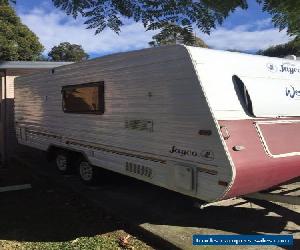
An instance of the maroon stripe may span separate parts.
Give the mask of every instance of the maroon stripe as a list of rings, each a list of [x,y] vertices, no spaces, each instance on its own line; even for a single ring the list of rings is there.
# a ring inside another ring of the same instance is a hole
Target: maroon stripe
[[[226,126],[231,137],[225,140],[236,170],[236,176],[232,186],[225,198],[229,198],[264,190],[300,176],[300,156],[292,156],[276,158],[271,157],[266,151],[262,143],[255,125],[256,120],[237,120],[232,121],[219,121],[220,126]],[[272,141],[272,148],[276,148],[276,152],[283,152],[287,153],[287,144],[290,137],[300,137],[300,123],[294,126],[299,126],[298,132],[293,126],[293,130],[288,129],[284,130],[285,136],[279,135],[281,142],[276,139],[278,131],[282,132],[282,128],[276,130],[272,128],[268,133],[268,139]],[[243,150],[235,150],[237,146]],[[295,145],[289,148],[297,148]],[[280,119],[281,121],[285,119]]]

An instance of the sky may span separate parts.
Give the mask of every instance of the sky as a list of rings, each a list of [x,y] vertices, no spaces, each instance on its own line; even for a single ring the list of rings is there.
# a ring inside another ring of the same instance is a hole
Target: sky
[[[148,43],[158,31],[146,31],[142,24],[127,20],[119,35],[108,29],[97,35],[94,34],[95,30],[88,30],[84,24],[84,19],[80,17],[75,20],[73,17],[67,15],[62,11],[54,7],[51,0],[17,0],[17,4],[15,8],[23,23],[27,25],[39,38],[45,49],[44,53],[46,56],[53,46],[57,45],[62,42],[69,42],[75,44],[80,44],[89,55],[93,57],[125,51],[135,50],[149,47]],[[196,35],[203,39],[209,47],[215,49],[244,51],[250,53],[254,53],[260,49],[265,49],[271,46],[287,42],[292,39],[284,30],[280,32],[271,22],[271,16],[267,13],[263,12],[255,0],[248,0],[249,6],[247,10],[238,9],[228,17],[222,25],[213,30],[210,35],[204,34],[196,29]]]

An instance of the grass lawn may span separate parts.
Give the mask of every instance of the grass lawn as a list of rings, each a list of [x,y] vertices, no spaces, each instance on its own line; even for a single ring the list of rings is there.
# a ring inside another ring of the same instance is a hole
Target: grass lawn
[[[55,250],[68,250],[72,249],[76,250],[87,249],[104,249],[102,250],[111,249],[152,249],[144,244],[144,243],[135,238],[129,238],[128,243],[124,244],[120,239],[125,239],[129,236],[125,232],[120,230],[102,235],[98,235],[93,237],[85,237],[74,239],[76,240],[61,242],[24,242],[1,240],[0,243],[0,249],[11,250],[16,249],[16,250],[20,249],[29,250],[40,250],[44,249]]]

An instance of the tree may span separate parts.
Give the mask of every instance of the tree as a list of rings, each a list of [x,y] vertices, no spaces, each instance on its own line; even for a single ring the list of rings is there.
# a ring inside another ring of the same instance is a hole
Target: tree
[[[64,43],[60,43],[58,46],[54,46],[47,56],[49,56],[51,61],[65,61],[76,62],[84,60],[86,60],[90,57],[89,56],[83,49],[81,45],[71,44],[67,42],[62,42]]]
[[[171,22],[183,27],[194,24],[203,32],[209,34],[211,30],[216,27],[216,24],[221,24],[228,15],[239,7],[243,9],[248,9],[247,0],[188,0],[166,0],[162,1],[146,0],[75,0],[52,0],[55,6],[62,9],[69,15],[76,17],[81,14],[87,19],[86,23],[89,28],[96,29],[96,35],[107,27],[118,33],[123,23],[121,18],[130,18],[137,22],[142,22],[148,30],[157,30],[165,23]],[[299,35],[300,29],[300,5],[298,0],[256,0],[263,8],[263,10],[271,14],[274,24],[281,29],[288,28],[288,33],[292,35]]]
[[[263,10],[267,12],[272,15],[272,20],[276,27],[277,27],[281,30],[287,28],[288,33],[292,35],[300,36],[300,7],[299,0],[257,0],[257,2],[263,5]]]
[[[2,4],[8,5],[10,2],[15,4],[16,2],[16,0],[0,0],[0,5],[4,5]]]
[[[162,1],[146,0],[83,0],[79,1],[69,0],[52,0],[55,6],[65,11],[68,15],[72,15],[76,18],[80,14],[84,16],[87,20],[85,23],[91,28],[96,29],[96,35],[107,27],[118,33],[123,23],[121,18],[130,18],[137,22],[142,22],[148,30],[156,30],[166,23],[171,22],[183,27],[194,24],[203,32],[209,33],[212,28],[215,28],[217,23],[221,24],[228,15],[238,7],[247,8],[247,0],[201,0],[197,1],[191,0],[166,0]]]
[[[0,60],[5,61],[20,60],[22,61],[37,60],[43,50],[43,46],[39,41],[36,35],[26,26],[22,24],[20,18],[16,14],[14,10],[9,6],[8,1],[0,0]]]
[[[166,23],[162,28],[160,33],[152,37],[153,41],[149,42],[149,46],[155,47],[164,45],[181,44],[189,45],[199,47],[203,47],[208,48],[208,47],[204,42],[203,40],[193,34],[193,30],[191,26],[181,27],[175,24],[170,23]]]
[[[211,29],[215,28],[217,24],[221,24],[227,16],[238,8],[244,9],[248,8],[247,0],[187,0],[166,0],[162,1],[146,0],[52,0],[55,6],[65,11],[69,15],[73,15],[74,19],[80,14],[87,19],[85,23],[89,29],[96,29],[95,33],[97,34],[103,31],[107,27],[118,33],[123,24],[122,19],[127,18],[132,19],[136,22],[142,22],[147,30],[156,30],[166,23],[175,23],[182,27],[195,25],[204,33],[210,34]],[[281,30],[287,28],[288,34],[300,36],[300,4],[294,0],[256,0],[259,4],[263,6],[263,10],[271,14],[273,23]],[[0,2],[16,2],[16,0],[0,0]]]
[[[226,51],[231,52],[244,53],[248,53],[246,52],[241,50],[235,49],[229,49]]]
[[[200,38],[196,36],[195,35],[195,40],[193,44],[191,44],[192,46],[205,48],[209,48],[209,46]]]
[[[278,45],[277,46],[273,46],[265,50],[261,50],[257,52],[257,54],[262,55],[273,57],[280,57],[282,58],[288,55],[293,55],[300,56],[300,37],[296,37],[295,39],[287,43]]]

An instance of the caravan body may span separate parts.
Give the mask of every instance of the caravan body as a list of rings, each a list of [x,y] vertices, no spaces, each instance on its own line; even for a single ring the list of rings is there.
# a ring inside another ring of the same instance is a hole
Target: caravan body
[[[300,103],[300,63],[294,61],[190,47],[178,46],[168,46],[118,54],[57,68],[51,72],[22,77],[16,79],[15,100],[16,130],[19,143],[47,151],[55,149],[81,154],[90,164],[104,168],[191,196],[210,202],[242,195],[266,189],[291,179],[300,175]]]

